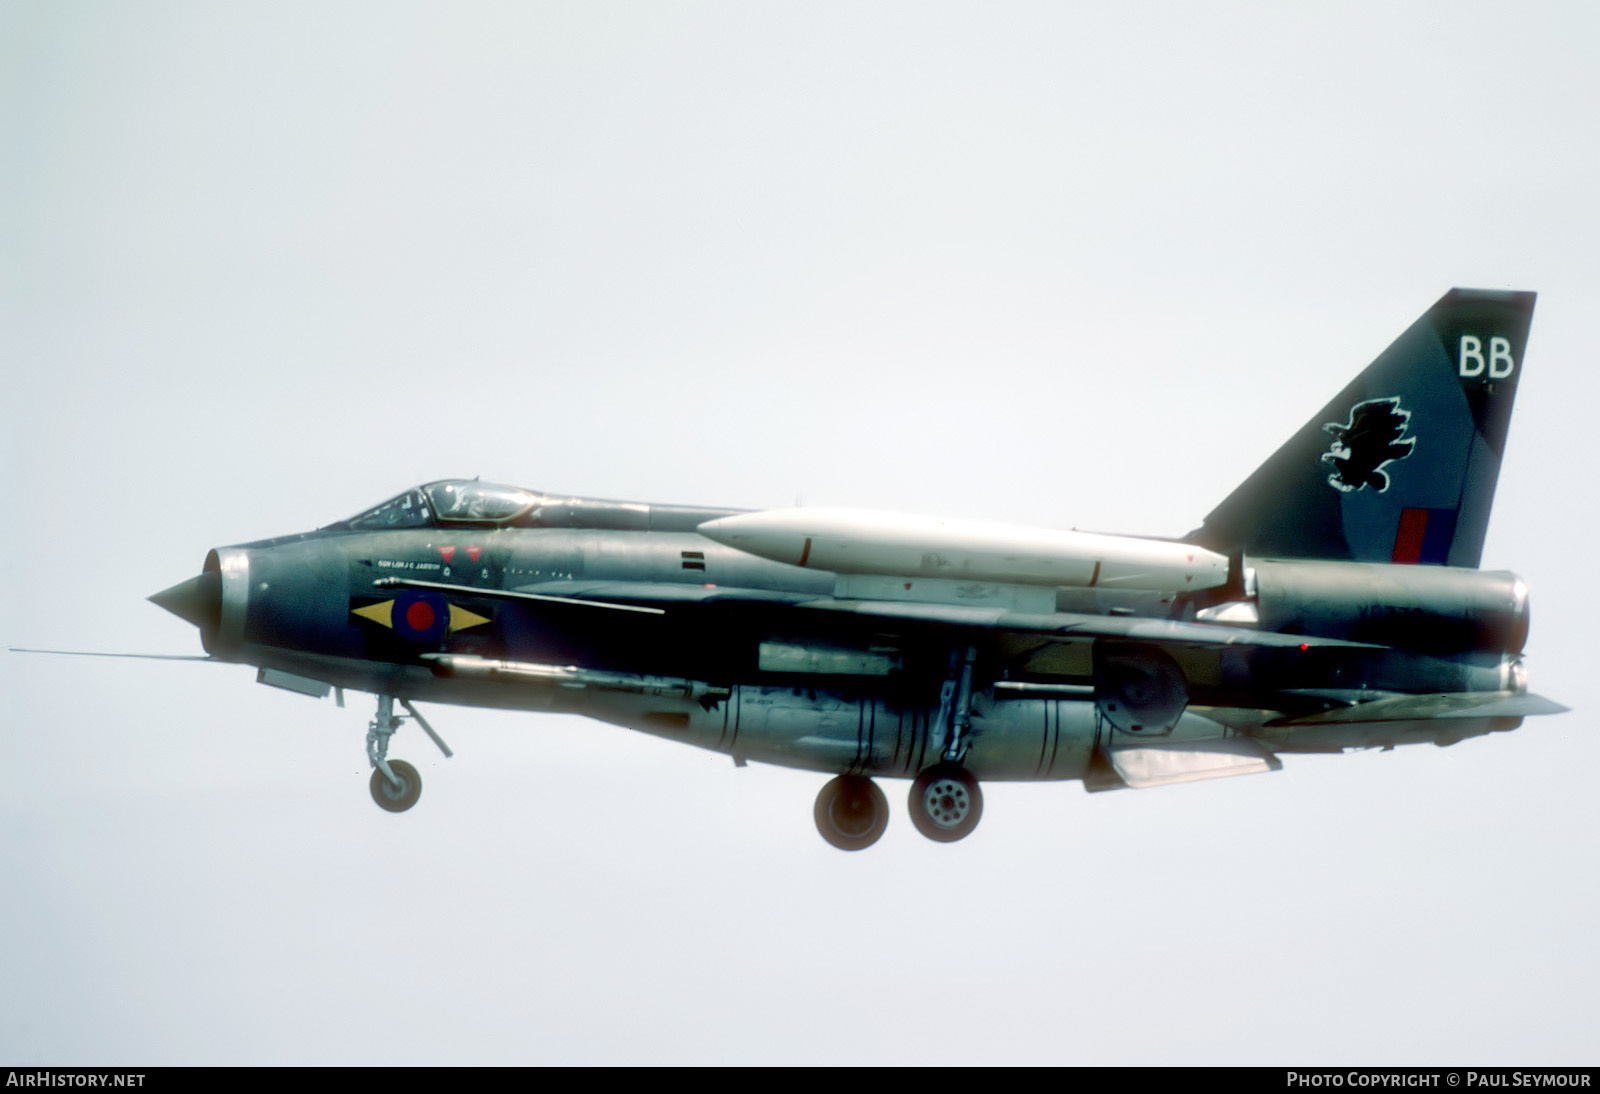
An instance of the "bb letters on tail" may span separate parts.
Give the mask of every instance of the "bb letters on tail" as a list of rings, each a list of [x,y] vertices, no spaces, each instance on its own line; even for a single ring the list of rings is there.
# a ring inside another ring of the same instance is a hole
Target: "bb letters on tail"
[[[1535,302],[1535,293],[1452,289],[1215,509],[1187,540],[1219,552],[1266,558],[1300,558],[1476,567],[1480,560]]]

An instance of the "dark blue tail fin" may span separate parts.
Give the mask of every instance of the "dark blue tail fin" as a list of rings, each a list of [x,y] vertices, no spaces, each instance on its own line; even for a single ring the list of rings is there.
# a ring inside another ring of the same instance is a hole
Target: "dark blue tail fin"
[[[1478,566],[1481,554],[1535,301],[1535,293],[1455,289],[1448,293],[1211,513],[1188,540],[1214,550],[1255,556]]]

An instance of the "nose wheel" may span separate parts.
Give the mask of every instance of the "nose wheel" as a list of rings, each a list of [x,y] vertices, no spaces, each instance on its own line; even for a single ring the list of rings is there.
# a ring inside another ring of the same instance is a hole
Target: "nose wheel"
[[[421,789],[421,778],[414,766],[405,761],[396,759],[387,761],[388,768],[395,781],[391,782],[382,770],[374,769],[370,781],[370,790],[375,803],[389,812],[402,812],[411,808],[419,800]]]
[[[884,794],[870,778],[853,775],[841,775],[827,783],[818,794],[814,811],[815,822],[822,837],[835,847],[849,851],[862,850],[874,844],[884,833],[888,820],[888,806]]]
[[[951,763],[941,763],[925,770],[914,780],[909,797],[909,809],[913,823],[923,836],[939,842],[953,842],[964,838],[976,828],[982,813],[982,793],[974,776],[962,765]]]

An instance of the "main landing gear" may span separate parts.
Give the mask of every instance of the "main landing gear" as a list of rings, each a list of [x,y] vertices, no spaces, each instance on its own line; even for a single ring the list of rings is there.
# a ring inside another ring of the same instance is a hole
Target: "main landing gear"
[[[913,781],[908,802],[913,824],[923,836],[938,842],[954,842],[973,832],[981,818],[983,801],[978,782],[966,768],[957,763],[939,763],[925,770]]]
[[[962,765],[946,762],[928,768],[913,781],[908,803],[913,824],[922,835],[937,842],[955,842],[975,830],[982,814],[982,794],[976,778]],[[819,832],[828,843],[847,851],[863,850],[878,841],[888,825],[888,808],[885,796],[872,779],[861,775],[840,775],[823,786],[816,799],[814,817]]]
[[[368,757],[374,769],[368,786],[374,801],[384,810],[397,813],[406,811],[416,804],[421,792],[421,778],[416,768],[405,760],[387,760],[388,742],[405,718],[394,713],[395,696],[378,695],[376,715],[368,727],[367,744]],[[449,759],[452,752],[417,710],[405,699],[399,699],[401,705]]]
[[[820,834],[833,846],[849,851],[861,850],[874,844],[886,830],[888,819],[888,805],[884,794],[870,778],[854,775],[840,775],[826,784],[819,793],[814,808],[814,818]]]
[[[950,651],[949,671],[941,685],[935,723],[943,729],[944,743],[939,762],[921,772],[913,782],[907,803],[914,825],[922,835],[937,842],[956,842],[973,832],[982,816],[983,799],[977,780],[963,764],[973,739],[972,708],[977,647],[969,646]],[[887,826],[887,807],[883,794],[868,777],[845,774],[827,783],[817,797],[814,814],[818,830],[828,843],[845,850],[861,850],[878,841]]]

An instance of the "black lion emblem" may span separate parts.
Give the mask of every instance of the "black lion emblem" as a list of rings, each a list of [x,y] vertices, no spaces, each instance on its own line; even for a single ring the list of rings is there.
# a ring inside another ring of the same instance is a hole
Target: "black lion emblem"
[[[1411,412],[1400,408],[1400,400],[1397,396],[1370,400],[1353,405],[1347,424],[1326,423],[1322,428],[1336,438],[1328,450],[1320,461],[1333,464],[1335,471],[1327,477],[1330,484],[1344,493],[1370,486],[1379,494],[1389,489],[1390,477],[1383,469],[1390,462],[1411,456],[1416,441],[1405,436]]]

